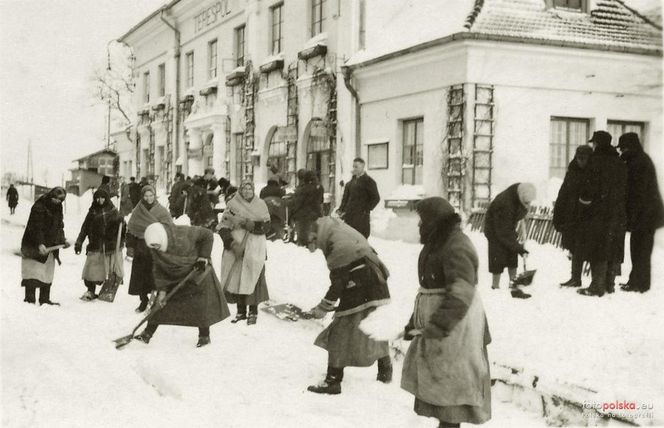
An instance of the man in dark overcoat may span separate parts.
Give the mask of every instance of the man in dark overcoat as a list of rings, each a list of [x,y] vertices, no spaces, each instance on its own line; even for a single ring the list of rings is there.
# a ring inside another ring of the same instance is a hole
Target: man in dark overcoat
[[[340,206],[337,212],[344,221],[359,232],[367,239],[370,234],[370,213],[378,204],[380,200],[380,196],[375,181],[365,173],[365,161],[361,158],[356,158],[353,162],[353,178],[346,184]]]
[[[636,133],[626,133],[620,137],[618,147],[622,153],[621,157],[626,164],[628,172],[626,196],[627,229],[630,233],[630,251],[632,266],[628,282],[621,288],[626,291],[644,292],[649,290],[651,279],[651,258],[654,242],[654,235],[657,228],[664,227],[664,207],[658,185],[655,167],[649,156],[645,153]]]

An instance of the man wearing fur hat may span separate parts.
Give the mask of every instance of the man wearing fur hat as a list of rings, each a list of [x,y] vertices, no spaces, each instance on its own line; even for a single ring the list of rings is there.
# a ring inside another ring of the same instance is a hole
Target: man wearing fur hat
[[[158,292],[155,304],[162,309],[151,318],[146,329],[136,338],[148,344],[159,324],[165,324],[198,327],[199,335],[196,347],[201,347],[210,343],[210,326],[231,316],[218,279],[212,268],[206,269],[209,265],[213,244],[213,233],[207,229],[201,227],[154,223],[146,228],[144,235],[146,245],[151,249],[153,261],[153,272],[155,288]],[[190,273],[194,269],[200,273],[193,278],[165,304],[166,294]]]
[[[315,318],[323,318],[327,312],[335,311],[334,320],[315,340],[316,345],[328,351],[327,376],[321,384],[309,386],[308,390],[315,393],[339,394],[344,373],[344,367],[367,367],[378,361],[377,381],[388,383],[392,380],[392,368],[387,341],[375,341],[359,329],[360,322],[378,307],[390,303],[390,296],[387,284],[389,272],[362,234],[339,219],[328,217],[321,217],[314,224],[314,229],[309,233],[308,246],[311,253],[320,248],[325,256],[330,275],[331,286],[323,299],[311,312]]]
[[[500,288],[500,278],[503,271],[507,267],[510,281],[515,278],[517,269],[519,255],[525,256],[529,253],[519,241],[519,235],[517,231],[517,225],[527,215],[530,204],[536,199],[536,189],[532,183],[515,183],[496,196],[489,206],[485,215],[484,233],[488,241],[489,270],[493,275],[492,289]],[[516,298],[527,298],[531,296],[525,293],[511,282],[510,286],[512,296]]]

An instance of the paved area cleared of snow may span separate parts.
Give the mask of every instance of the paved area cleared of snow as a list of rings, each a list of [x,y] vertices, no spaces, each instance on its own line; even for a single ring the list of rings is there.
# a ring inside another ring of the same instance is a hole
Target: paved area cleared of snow
[[[57,268],[52,296],[62,307],[40,307],[23,304],[20,284],[20,258],[16,256],[29,208],[23,200],[15,216],[9,216],[6,207],[2,208],[1,245],[2,286],[0,290],[2,347],[2,425],[14,427],[170,426],[277,427],[306,426],[435,427],[435,420],[417,417],[412,410],[412,397],[399,388],[401,361],[396,362],[394,383],[386,386],[375,381],[375,369],[348,369],[340,397],[319,396],[306,392],[306,386],[323,378],[327,355],[311,344],[323,325],[312,321],[284,322],[261,312],[257,326],[231,325],[228,320],[212,327],[212,345],[196,350],[196,329],[162,326],[148,346],[135,342],[118,352],[110,340],[128,334],[141,317],[133,311],[138,302],[122,285],[115,303],[83,302],[77,299],[85,290],[79,276],[85,259],[66,249],[62,255],[63,265]],[[488,290],[488,274],[481,274],[480,288],[494,339],[489,349],[491,360],[531,370],[543,376],[597,388],[616,398],[652,402],[664,396],[660,305],[662,276],[658,271],[651,292],[642,296],[620,292],[602,299],[581,297],[572,291],[559,289],[557,282],[567,279],[565,256],[551,248],[532,248],[531,265],[539,270],[528,301],[511,300],[506,290]],[[270,243],[267,266],[268,285],[274,301],[296,303],[307,309],[318,302],[327,287],[327,272],[322,255],[281,243]],[[378,337],[395,336],[408,317],[417,288],[415,269],[419,245],[372,239],[372,243],[393,273],[389,281],[394,302],[366,321],[365,329]],[[494,398],[491,427],[545,426],[542,419]],[[83,215],[70,205],[66,220],[67,237],[75,239]],[[482,260],[486,251],[482,237],[473,235]],[[216,237],[214,267],[219,268],[221,241]]]

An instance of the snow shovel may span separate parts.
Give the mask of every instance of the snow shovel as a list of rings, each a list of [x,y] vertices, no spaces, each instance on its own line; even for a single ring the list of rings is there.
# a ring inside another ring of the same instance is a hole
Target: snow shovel
[[[282,320],[286,320],[295,322],[301,319],[311,319],[312,317],[311,313],[303,310],[299,307],[293,304],[287,303],[283,303],[281,304],[269,304],[261,308],[264,311],[271,314],[276,317]]]
[[[528,286],[532,284],[536,271],[537,270],[527,270],[527,263],[526,265],[527,255],[522,256],[524,268],[524,271],[516,276],[512,282],[516,286],[522,285],[523,286]]]
[[[176,293],[194,276],[199,273],[194,269],[167,294],[165,298],[164,306],[153,306],[149,313],[133,330],[130,335],[125,336],[114,340],[116,349],[121,349],[132,341],[137,330],[163,308],[167,304],[169,299]],[[210,267],[208,266],[202,274],[203,275],[207,274]]]
[[[21,249],[13,254],[23,257],[30,257],[34,254],[35,255],[41,255],[36,251],[27,251],[23,249]],[[66,246],[63,244],[57,244],[59,245],[49,246],[51,247],[46,247],[46,254],[47,254],[56,250],[62,249]]]

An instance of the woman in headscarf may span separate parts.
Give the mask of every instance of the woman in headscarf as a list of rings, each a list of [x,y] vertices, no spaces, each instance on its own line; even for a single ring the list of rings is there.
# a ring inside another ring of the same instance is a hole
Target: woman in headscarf
[[[461,218],[444,198],[432,197],[423,200],[416,206],[420,219],[420,239],[424,245],[419,256],[418,265],[419,291],[416,298],[414,311],[405,330],[404,339],[412,340],[404,361],[401,387],[415,396],[414,410],[419,415],[438,419],[442,428],[460,427],[460,423],[482,424],[491,418],[491,384],[486,346],[491,340],[483,307],[476,289],[477,282],[478,258],[473,244],[460,228]]]
[[[328,351],[328,363],[326,379],[320,384],[309,386],[308,390],[315,393],[340,394],[345,367],[368,367],[378,360],[378,369],[377,380],[388,384],[392,379],[392,368],[387,341],[376,341],[360,330],[359,325],[375,308],[390,303],[390,296],[387,284],[389,272],[362,234],[341,220],[323,216],[314,223],[314,228],[308,235],[308,247],[312,252],[319,248],[325,256],[330,275],[331,284],[324,298],[311,312],[315,318],[323,318],[327,312],[335,311],[333,322],[317,337],[314,344]],[[335,307],[337,299],[340,303]]]
[[[230,313],[218,279],[212,268],[206,269],[209,265],[213,244],[213,233],[204,227],[154,223],[145,230],[144,237],[146,245],[152,249],[153,270],[155,287],[158,293],[155,305],[163,308],[151,318],[145,330],[136,338],[148,344],[159,324],[199,327],[199,335],[196,347],[201,347],[210,343],[210,326],[229,317]],[[165,303],[166,294],[189,274],[194,268],[199,272]]]
[[[129,288],[129,295],[140,295],[140,304],[135,312],[143,312],[148,306],[148,296],[154,288],[154,281],[152,271],[152,257],[149,249],[146,245],[144,239],[144,231],[151,223],[159,222],[172,225],[173,221],[167,209],[157,202],[155,189],[150,185],[145,185],[141,190],[142,198],[132,212],[128,225],[127,242],[127,255],[133,258]]]
[[[98,189],[93,195],[93,202],[85,219],[74,247],[76,255],[81,253],[83,243],[87,236],[88,244],[86,251],[86,261],[81,275],[87,290],[80,299],[90,301],[96,298],[96,286],[103,283],[111,273],[115,274],[119,281],[124,277],[121,245],[124,237],[118,235],[120,228],[124,226],[124,220],[111,201],[110,196],[104,189]]]
[[[223,241],[224,249],[222,260],[220,277],[228,302],[237,304],[237,314],[232,324],[246,319],[249,325],[256,324],[258,304],[269,299],[265,275],[266,245],[266,234],[270,229],[270,216],[266,203],[255,195],[253,182],[245,181],[241,185],[236,195],[228,201],[219,228],[219,233]],[[249,305],[249,313],[247,316],[247,305]]]
[[[65,238],[64,232],[63,211],[62,204],[66,197],[66,191],[61,187],[55,187],[36,201],[32,207],[22,240],[21,246],[22,260],[21,266],[22,280],[21,284],[25,289],[25,296],[24,301],[32,304],[36,303],[35,290],[40,288],[39,304],[60,305],[50,300],[50,289],[54,278],[55,260],[60,264],[58,249],[48,249],[61,244],[67,249],[70,245]]]

